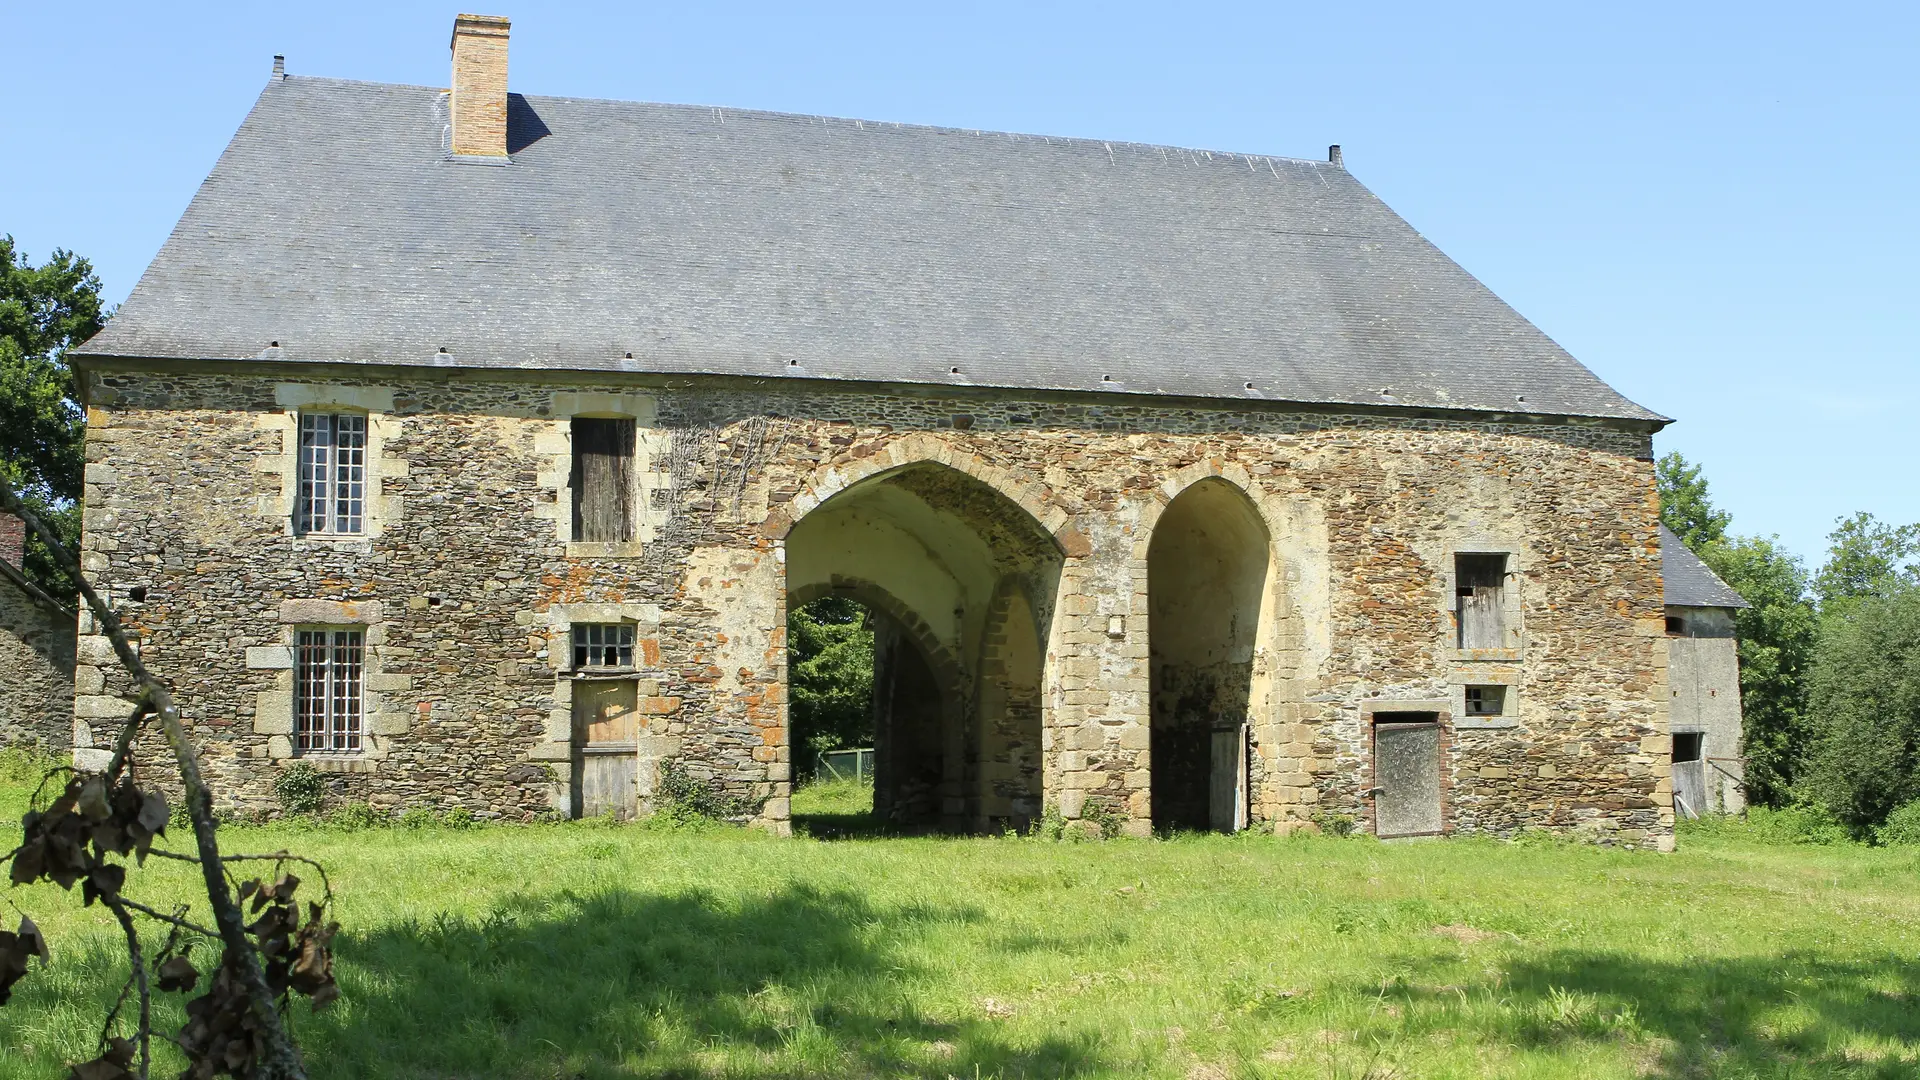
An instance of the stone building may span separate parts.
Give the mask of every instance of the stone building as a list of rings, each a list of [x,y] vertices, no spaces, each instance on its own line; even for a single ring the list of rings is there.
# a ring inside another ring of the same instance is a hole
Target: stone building
[[[49,751],[66,749],[71,742],[76,633],[76,615],[20,573],[24,560],[24,522],[10,514],[0,511],[0,746],[32,746]]]
[[[1739,813],[1745,808],[1742,710],[1735,612],[1751,606],[1689,549],[1679,536],[1661,527],[1666,628],[1669,639],[1670,730],[1672,734],[1672,770],[1676,811],[1695,818],[1705,812]]]
[[[277,770],[302,759],[332,773],[338,795],[386,807],[459,804],[496,818],[648,808],[669,769],[722,789],[754,823],[784,833],[791,789],[784,630],[788,607],[834,592],[863,602],[881,623],[877,802],[900,822],[958,830],[1022,825],[1046,812],[1123,821],[1127,831],[1352,823],[1385,836],[1556,827],[1649,846],[1671,841],[1665,641],[1650,436],[1667,421],[1613,391],[1397,217],[1331,157],[1314,161],[718,109],[507,94],[505,19],[456,20],[452,91],[275,74],[162,250],[108,328],[75,354],[90,409],[85,556],[176,689],[225,797],[265,805]],[[83,639],[79,716],[103,722],[122,713],[125,687]]]

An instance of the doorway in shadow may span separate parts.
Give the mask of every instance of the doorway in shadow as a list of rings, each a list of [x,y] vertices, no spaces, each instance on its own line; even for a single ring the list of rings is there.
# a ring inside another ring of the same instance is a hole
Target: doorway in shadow
[[[1148,551],[1151,720],[1150,734],[1152,814],[1154,829],[1234,831],[1246,826],[1249,710],[1261,604],[1268,572],[1270,537],[1256,509],[1240,488],[1220,479],[1207,479],[1190,486],[1165,509],[1154,528]]]

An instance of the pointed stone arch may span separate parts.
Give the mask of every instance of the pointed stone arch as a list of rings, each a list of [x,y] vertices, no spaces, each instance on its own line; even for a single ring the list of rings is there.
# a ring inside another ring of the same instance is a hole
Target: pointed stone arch
[[[896,442],[894,452],[867,455],[818,471],[790,505],[793,517],[771,530],[786,576],[790,606],[830,593],[855,599],[877,614],[875,666],[876,807],[887,807],[903,826],[961,830],[1038,817],[1045,650],[1067,552],[1054,530],[1069,522],[1042,486],[929,438]],[[938,682],[937,709],[920,689],[898,698],[890,686],[922,687],[920,657]],[[897,633],[916,647],[912,655],[893,649],[882,633]]]
[[[771,538],[784,539],[802,518],[833,497],[862,482],[918,465],[939,465],[965,474],[989,487],[1022,509],[1068,554],[1074,545],[1062,535],[1072,527],[1072,515],[1057,503],[1048,485],[1018,469],[997,465],[982,456],[926,433],[914,433],[891,441],[870,453],[854,455],[820,466],[809,475],[796,495],[768,515],[762,531]]]
[[[1243,794],[1239,798],[1248,824],[1267,824],[1284,831],[1307,821],[1320,794],[1319,774],[1329,767],[1322,734],[1306,704],[1312,683],[1324,665],[1330,649],[1326,615],[1329,593],[1326,530],[1321,506],[1307,497],[1277,495],[1239,464],[1206,458],[1168,474],[1141,512],[1144,535],[1135,557],[1148,561],[1149,653],[1167,629],[1153,615],[1152,548],[1171,507],[1202,485],[1226,485],[1265,532],[1265,574],[1257,593],[1257,619],[1250,669],[1245,676],[1246,759]],[[1155,790],[1161,788],[1161,754],[1153,753]],[[1160,693],[1159,681],[1150,675],[1149,682]]]

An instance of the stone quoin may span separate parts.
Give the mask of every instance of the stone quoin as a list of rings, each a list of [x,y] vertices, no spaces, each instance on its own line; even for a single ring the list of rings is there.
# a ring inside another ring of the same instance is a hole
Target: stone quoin
[[[507,19],[460,16],[452,91],[276,74],[132,296],[101,335],[73,354],[90,414],[83,558],[176,695],[222,797],[265,809],[280,770],[303,760],[328,773],[335,796],[385,808],[462,806],[490,819],[650,810],[672,771],[718,786],[750,823],[785,833],[796,757],[787,722],[787,611],[822,595],[866,604],[876,628],[876,808],[906,826],[965,831],[1027,826],[1050,811],[1127,830],[1352,827],[1389,836],[1552,828],[1635,846],[1671,846],[1668,648],[1650,438],[1667,420],[1621,397],[1434,248],[1347,173],[1345,164],[704,108],[522,96],[506,91]],[[83,614],[74,713],[100,743],[128,710],[129,686]]]

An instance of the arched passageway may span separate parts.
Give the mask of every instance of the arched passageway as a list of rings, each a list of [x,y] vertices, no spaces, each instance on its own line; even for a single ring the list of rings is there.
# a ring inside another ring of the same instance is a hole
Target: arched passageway
[[[958,831],[1025,826],[1041,814],[1041,691],[1046,643],[1061,569],[1061,553],[1053,538],[1024,509],[984,482],[946,466],[925,461],[866,478],[822,502],[795,525],[785,538],[789,609],[824,595],[845,596],[873,611],[874,812],[900,828]]]
[[[1269,562],[1270,540],[1257,509],[1239,488],[1221,479],[1205,479],[1189,487],[1164,510],[1154,528],[1148,551],[1151,714],[1152,818],[1155,829],[1237,830],[1246,824],[1248,729],[1255,654]]]

